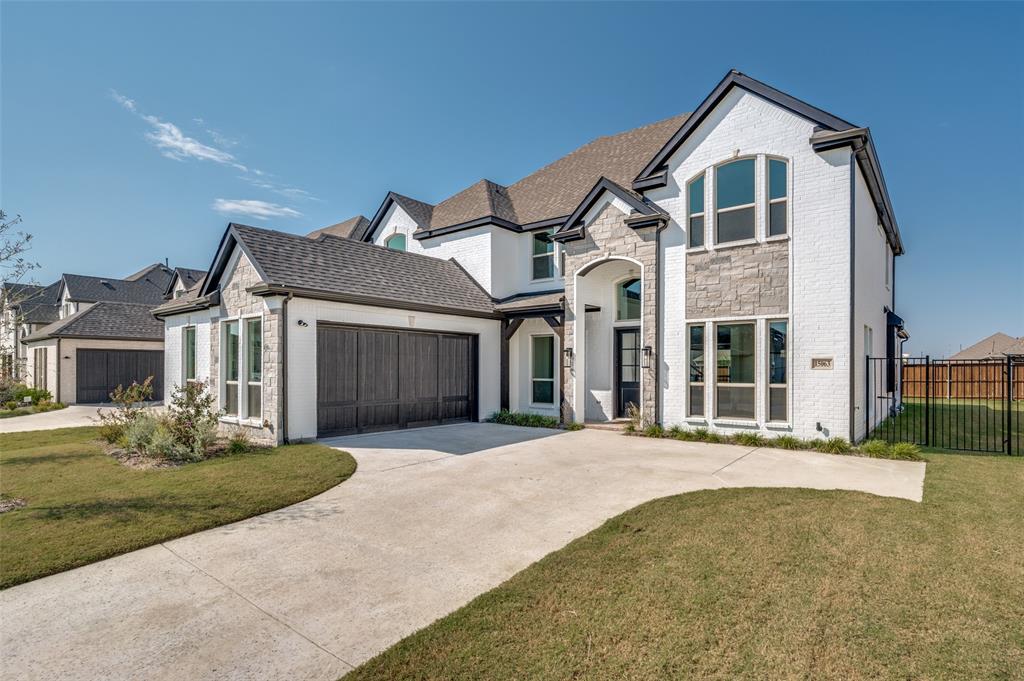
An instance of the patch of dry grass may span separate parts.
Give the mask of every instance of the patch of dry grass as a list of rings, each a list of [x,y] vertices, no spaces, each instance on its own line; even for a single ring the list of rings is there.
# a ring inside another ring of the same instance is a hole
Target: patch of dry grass
[[[923,504],[856,493],[785,489],[733,489],[704,491],[657,500],[633,509],[542,560],[456,612],[413,635],[351,673],[351,679],[678,679],[864,679],[873,678],[1024,679],[1024,459],[930,454]]]

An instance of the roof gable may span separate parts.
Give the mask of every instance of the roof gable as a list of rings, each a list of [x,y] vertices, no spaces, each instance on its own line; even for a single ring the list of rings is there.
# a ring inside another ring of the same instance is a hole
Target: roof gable
[[[637,175],[633,181],[633,188],[639,190],[653,186],[663,186],[650,184],[658,179],[658,175],[670,157],[700,125],[733,88],[742,88],[796,114],[830,130],[837,131],[849,130],[856,126],[827,112],[812,106],[735,70],[728,73],[668,140],[653,156]]]
[[[365,230],[369,223],[368,219],[362,215],[358,215],[344,221],[310,232],[306,237],[313,238],[317,238],[322,235],[327,234],[345,238],[359,238]]]
[[[646,216],[665,216],[664,212],[658,207],[647,201],[639,194],[627,189],[607,178],[601,177],[556,233],[556,237],[561,236],[567,237],[576,236],[583,227],[582,222],[593,206],[606,194],[619,198],[627,204],[635,214]]]

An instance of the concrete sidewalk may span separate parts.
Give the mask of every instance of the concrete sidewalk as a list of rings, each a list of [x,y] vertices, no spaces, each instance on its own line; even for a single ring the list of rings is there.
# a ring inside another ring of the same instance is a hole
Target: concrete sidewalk
[[[352,479],[304,503],[231,525],[213,529],[0,592],[0,629],[5,675],[20,679],[172,678],[177,679],[333,679],[619,513],[653,498],[701,489],[744,486],[846,489],[921,501],[925,464],[627,437],[604,431],[563,432],[480,424],[468,424],[343,438],[328,443],[353,453],[360,465]]]

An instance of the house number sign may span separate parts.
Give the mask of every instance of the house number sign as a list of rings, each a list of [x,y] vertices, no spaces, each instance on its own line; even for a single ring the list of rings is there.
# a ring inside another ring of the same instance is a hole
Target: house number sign
[[[811,370],[833,370],[833,357],[817,357],[811,359]]]

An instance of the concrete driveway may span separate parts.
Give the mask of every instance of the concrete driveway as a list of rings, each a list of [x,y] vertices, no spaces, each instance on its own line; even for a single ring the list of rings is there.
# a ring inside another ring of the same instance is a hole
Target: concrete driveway
[[[925,464],[625,437],[613,432],[587,430],[573,433],[482,424],[468,424],[338,439],[328,442],[353,453],[360,466],[352,479],[308,501],[252,519],[186,537],[0,592],[0,638],[5,676],[12,678],[334,679],[395,642],[494,587],[538,559],[600,525],[606,519],[650,499],[699,489],[742,486],[776,486],[850,489],[920,501]]]
[[[9,418],[0,420],[0,434],[7,433],[13,433],[74,427],[98,425],[98,411],[110,411],[114,408],[109,404],[80,405],[76,404],[59,410]],[[163,409],[161,403],[155,402],[148,409],[159,410]]]

